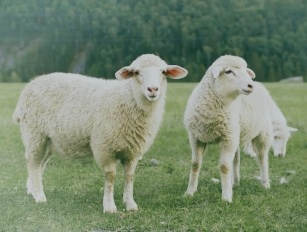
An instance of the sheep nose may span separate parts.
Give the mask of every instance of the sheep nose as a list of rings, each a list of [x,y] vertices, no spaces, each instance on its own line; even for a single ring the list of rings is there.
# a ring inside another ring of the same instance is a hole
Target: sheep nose
[[[155,94],[158,90],[158,88],[156,87],[148,87],[147,89],[150,93]]]
[[[248,84],[247,87],[251,89],[253,89],[253,85],[252,84]]]

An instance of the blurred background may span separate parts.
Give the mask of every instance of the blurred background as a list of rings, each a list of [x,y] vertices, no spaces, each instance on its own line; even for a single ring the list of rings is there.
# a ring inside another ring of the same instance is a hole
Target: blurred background
[[[136,57],[144,53],[153,53],[158,55],[168,63],[180,65],[189,70],[189,76],[182,81],[198,82],[212,62],[218,57],[225,54],[237,55],[243,57],[256,74],[257,81],[276,81],[293,76],[302,76],[306,82],[307,72],[307,0],[145,0],[8,0],[0,0],[0,82],[25,82],[38,75],[57,71],[66,72],[74,72],[99,77],[114,78],[114,73],[123,66],[129,65]]]

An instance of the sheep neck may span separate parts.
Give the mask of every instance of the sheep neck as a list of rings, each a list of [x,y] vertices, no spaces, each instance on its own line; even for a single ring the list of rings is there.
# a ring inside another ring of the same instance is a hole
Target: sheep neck
[[[122,86],[121,92],[122,98],[126,99],[121,107],[122,111],[122,114],[125,114],[126,121],[122,126],[121,130],[125,131],[129,131],[129,133],[122,133],[126,136],[122,139],[127,142],[121,147],[117,147],[113,149],[116,150],[118,158],[122,160],[130,160],[129,155],[134,154],[141,155],[145,153],[153,142],[153,139],[156,135],[161,124],[162,120],[162,116],[164,112],[165,96],[165,90],[161,95],[157,102],[151,102],[146,99],[143,95],[139,88],[136,84],[129,80],[126,84]],[[136,141],[135,137],[139,138],[137,142]],[[165,89],[165,86],[161,87]]]
[[[205,90],[201,90],[205,93],[205,92],[209,93],[205,96],[210,96],[210,101],[214,101],[214,105],[224,109],[229,107],[234,104],[234,103],[239,101],[240,95],[238,92],[234,91],[228,92],[230,91],[224,91],[224,89],[222,88],[216,88],[216,86],[212,82],[204,85]]]

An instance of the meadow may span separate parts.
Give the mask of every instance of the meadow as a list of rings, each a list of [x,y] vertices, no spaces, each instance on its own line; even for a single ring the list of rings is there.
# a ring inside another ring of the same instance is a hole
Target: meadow
[[[92,232],[115,231],[284,231],[306,231],[307,225],[306,191],[307,149],[307,84],[265,83],[266,86],[286,117],[290,126],[298,128],[298,132],[294,133],[288,143],[287,155],[283,158],[275,158],[270,152],[270,168],[271,190],[265,190],[257,179],[258,167],[256,160],[245,155],[241,154],[241,184],[234,188],[233,204],[229,204],[221,201],[221,187],[219,183],[211,182],[212,177],[219,179],[218,160],[218,147],[214,145],[210,146],[205,156],[200,176],[199,188],[193,198],[185,198],[183,195],[187,187],[191,155],[187,136],[183,124],[183,114],[187,100],[195,84],[177,83],[169,83],[166,109],[162,126],[154,143],[150,150],[139,163],[136,171],[134,196],[140,210],[136,212],[126,212],[122,203],[123,183],[123,169],[119,164],[115,188],[115,199],[118,209],[117,214],[104,214],[102,210],[103,175],[91,157],[76,159],[71,159],[55,156],[49,161],[44,176],[44,188],[48,203],[36,204],[32,198],[26,194],[26,170],[23,145],[21,140],[18,126],[12,123],[12,114],[20,92],[25,84],[1,83],[0,89],[0,231],[85,231]],[[157,165],[150,164],[152,159],[158,161]],[[285,178],[288,183],[280,183],[281,178]]]

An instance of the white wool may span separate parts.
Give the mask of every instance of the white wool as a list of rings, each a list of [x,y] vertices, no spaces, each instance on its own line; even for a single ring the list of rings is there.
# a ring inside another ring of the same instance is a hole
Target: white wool
[[[105,186],[103,203],[105,212],[115,212],[116,208],[113,197],[114,180],[116,172],[116,164],[118,160],[124,165],[126,178],[123,198],[127,210],[137,210],[137,205],[133,198],[133,176],[138,161],[151,146],[160,126],[164,110],[167,83],[166,77],[177,79],[187,76],[187,70],[175,65],[168,65],[157,56],[150,54],[145,54],[133,61],[132,66],[125,66],[116,73],[116,78],[122,80],[107,80],[88,77],[76,74],[54,73],[38,77],[29,83],[22,92],[12,119],[19,123],[22,136],[25,147],[28,172],[27,190],[29,194],[32,194],[36,202],[45,202],[46,198],[43,191],[42,180],[43,169],[52,153],[57,153],[74,157],[76,156],[93,155],[98,165],[105,173]]]
[[[187,104],[184,121],[189,137],[192,153],[192,165],[188,188],[185,194],[192,196],[197,189],[198,179],[202,161],[202,156],[208,144],[217,143],[220,145],[220,158],[219,165],[221,173],[222,195],[222,199],[229,202],[232,202],[232,184],[239,184],[239,164],[240,160],[239,145],[252,140],[254,146],[257,151],[261,177],[264,187],[269,188],[268,165],[268,151],[271,144],[272,134],[272,125],[270,121],[269,107],[265,104],[259,104],[266,99],[268,93],[262,86],[252,81],[255,75],[247,66],[245,60],[239,57],[227,55],[219,58],[210,66],[203,78],[193,91]]]
[[[270,94],[266,94],[267,97],[264,102],[259,103],[261,104],[265,104],[264,103],[269,105],[270,113],[271,120],[273,128],[273,139],[272,146],[274,154],[274,156],[284,157],[286,153],[286,146],[291,134],[290,133],[298,130],[296,128],[288,127],[286,119],[284,115],[279,108],[273,99]],[[251,142],[249,140],[244,146],[244,152],[248,154],[253,157],[257,156],[253,149]],[[262,85],[263,88],[266,88],[260,83],[258,83],[258,85]]]

